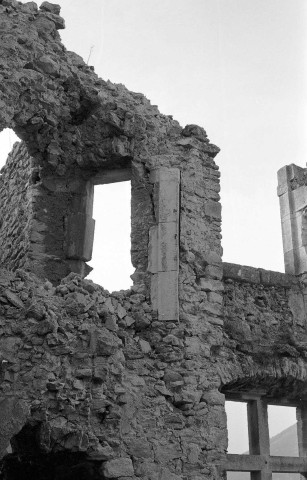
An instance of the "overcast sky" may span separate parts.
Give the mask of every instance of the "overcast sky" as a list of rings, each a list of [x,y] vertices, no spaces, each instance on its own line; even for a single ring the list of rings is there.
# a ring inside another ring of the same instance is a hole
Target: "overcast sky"
[[[59,32],[67,48],[75,51],[91,64],[102,78],[124,84],[131,90],[144,93],[164,114],[171,114],[184,126],[189,123],[196,123],[205,128],[212,142],[222,149],[216,158],[221,170],[223,217],[223,244],[225,261],[283,271],[283,261],[276,174],[277,170],[286,164],[295,163],[305,167],[307,145],[306,112],[306,36],[307,0],[90,0],[85,4],[83,0],[59,0],[66,23],[66,30]],[[100,210],[95,206],[98,244],[95,255],[104,250],[103,243],[108,231],[114,231],[114,227],[105,229],[103,235],[98,233],[103,208],[113,215],[114,200],[110,201],[108,192],[108,201],[99,198]],[[115,277],[127,278],[120,287],[126,287],[130,282],[127,267],[120,266],[121,275],[115,273]],[[123,192],[124,197],[118,200],[119,204],[127,203],[127,187],[122,186],[116,196]],[[103,268],[108,278],[118,262],[112,259],[112,266]],[[123,228],[117,237],[121,240],[129,235]],[[118,287],[113,282],[107,285],[111,290]],[[95,280],[105,283],[106,279],[101,276]],[[128,237],[126,249],[130,250]],[[129,206],[124,216],[129,215]],[[113,248],[118,252],[121,246]]]
[[[172,114],[181,124],[196,123],[205,128],[212,142],[220,146],[221,152],[216,158],[222,173],[223,235],[224,260],[259,267],[283,271],[283,259],[276,175],[278,168],[293,162],[305,167],[307,142],[306,115],[306,68],[307,64],[306,39],[307,1],[300,0],[90,0],[91,8],[84,9],[82,0],[61,0],[62,12],[67,20],[67,29],[62,36],[68,48],[75,49],[96,68],[97,73],[105,79],[124,84],[131,90],[142,92],[166,114]]]
[[[62,15],[66,20],[66,30],[59,32],[67,48],[76,52],[92,65],[103,79],[125,84],[130,90],[144,93],[165,114],[172,114],[183,126],[194,122],[205,128],[211,141],[222,149],[216,160],[221,170],[224,260],[284,272],[276,174],[278,169],[287,164],[294,163],[305,167],[307,146],[306,111],[306,74],[307,66],[306,40],[307,0],[87,0],[57,0],[62,7]],[[94,215],[96,219],[95,256],[92,262],[96,267],[95,281],[110,289],[127,288],[130,284],[129,247],[129,184],[118,184],[115,188],[104,186],[97,188]],[[2,157],[13,139],[2,135]],[[115,238],[107,240],[108,233],[116,232]],[[288,421],[289,416],[279,414],[279,419],[284,418]],[[278,430],[286,426],[278,421]],[[236,447],[244,451],[244,442]],[[235,412],[233,418],[241,418]]]

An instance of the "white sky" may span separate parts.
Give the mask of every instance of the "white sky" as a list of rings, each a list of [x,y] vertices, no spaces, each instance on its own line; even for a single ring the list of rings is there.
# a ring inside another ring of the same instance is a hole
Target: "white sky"
[[[306,72],[307,68],[306,39],[307,0],[180,0],[88,0],[86,7],[83,0],[59,0],[66,23],[66,30],[60,31],[64,44],[81,55],[92,64],[99,75],[116,83],[124,83],[130,90],[142,92],[166,114],[171,114],[184,126],[189,123],[197,123],[205,128],[212,142],[221,147],[221,152],[216,158],[221,170],[224,261],[283,271],[283,261],[276,174],[277,170],[286,164],[295,163],[305,167],[307,146],[306,111]],[[99,200],[102,208],[114,209],[114,203]],[[109,289],[127,287],[130,283],[129,279],[119,286],[106,285]],[[105,269],[109,279],[113,267]],[[97,229],[100,216],[96,206]],[[102,250],[103,238],[98,240]],[[125,235],[129,243],[129,232]]]

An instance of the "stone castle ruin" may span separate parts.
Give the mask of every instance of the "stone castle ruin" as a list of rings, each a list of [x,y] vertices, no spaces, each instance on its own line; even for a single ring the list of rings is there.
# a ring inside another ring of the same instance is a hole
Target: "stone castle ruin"
[[[181,126],[169,116],[164,116],[142,95],[100,79],[80,57],[63,46],[58,32],[64,25],[59,6],[44,1],[39,9],[34,2],[22,3],[15,0],[0,0],[0,130],[12,128],[22,141],[15,144],[0,175],[0,458],[0,480],[42,479],[47,480],[209,480],[226,479],[226,471],[250,472],[253,480],[270,480],[273,472],[298,472],[307,476],[307,333],[306,329],[307,215],[306,170],[292,165],[279,170],[279,178],[286,274],[222,262],[219,171],[214,159],[220,149],[211,143],[203,129],[195,125]],[[111,293],[87,279],[95,229],[92,214],[94,185],[131,180],[131,257],[135,271],[131,290]],[[270,456],[267,404],[296,406],[297,410],[299,457]],[[225,399],[247,402],[249,430],[249,455],[227,454],[227,428]]]

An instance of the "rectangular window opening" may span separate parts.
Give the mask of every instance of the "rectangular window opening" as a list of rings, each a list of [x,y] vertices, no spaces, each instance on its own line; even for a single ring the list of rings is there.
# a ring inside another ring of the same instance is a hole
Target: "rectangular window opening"
[[[94,270],[86,277],[110,291],[115,291],[128,289],[132,286],[132,281],[130,277],[134,270],[131,261],[131,181],[122,181],[122,182],[97,185],[94,188],[94,198],[93,217],[95,220],[95,229],[92,260],[88,263]]]
[[[299,456],[298,445],[297,427],[296,412],[296,408],[287,406],[268,405],[268,418],[270,441],[270,455],[275,456]],[[292,479],[292,477],[283,477],[284,480],[287,478]],[[276,474],[277,475],[281,475],[280,473]],[[290,475],[289,473],[284,475]]]
[[[249,480],[251,479],[251,475],[250,472],[232,471],[228,471],[227,474],[227,480]]]
[[[228,438],[228,454],[249,454],[248,428],[247,413],[247,402],[231,401],[226,401],[225,406],[227,418]],[[241,477],[244,478],[250,478],[248,477]]]

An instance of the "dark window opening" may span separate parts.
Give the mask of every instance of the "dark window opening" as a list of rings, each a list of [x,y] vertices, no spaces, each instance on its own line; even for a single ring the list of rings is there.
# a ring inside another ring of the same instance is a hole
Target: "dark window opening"
[[[99,463],[91,461],[84,452],[59,451],[55,453],[47,453],[41,449],[40,442],[39,424],[35,425],[27,425],[15,436],[11,440],[11,446],[8,454],[3,457],[0,462],[0,480],[83,480],[97,480],[101,479],[101,474],[99,470]]]
[[[95,219],[95,230],[92,259],[89,263],[93,270],[88,277],[110,291],[117,291],[123,289],[129,289],[133,282],[130,277],[134,270],[131,263],[131,181],[119,181],[121,182],[99,185],[95,185],[94,196],[93,218]]]

